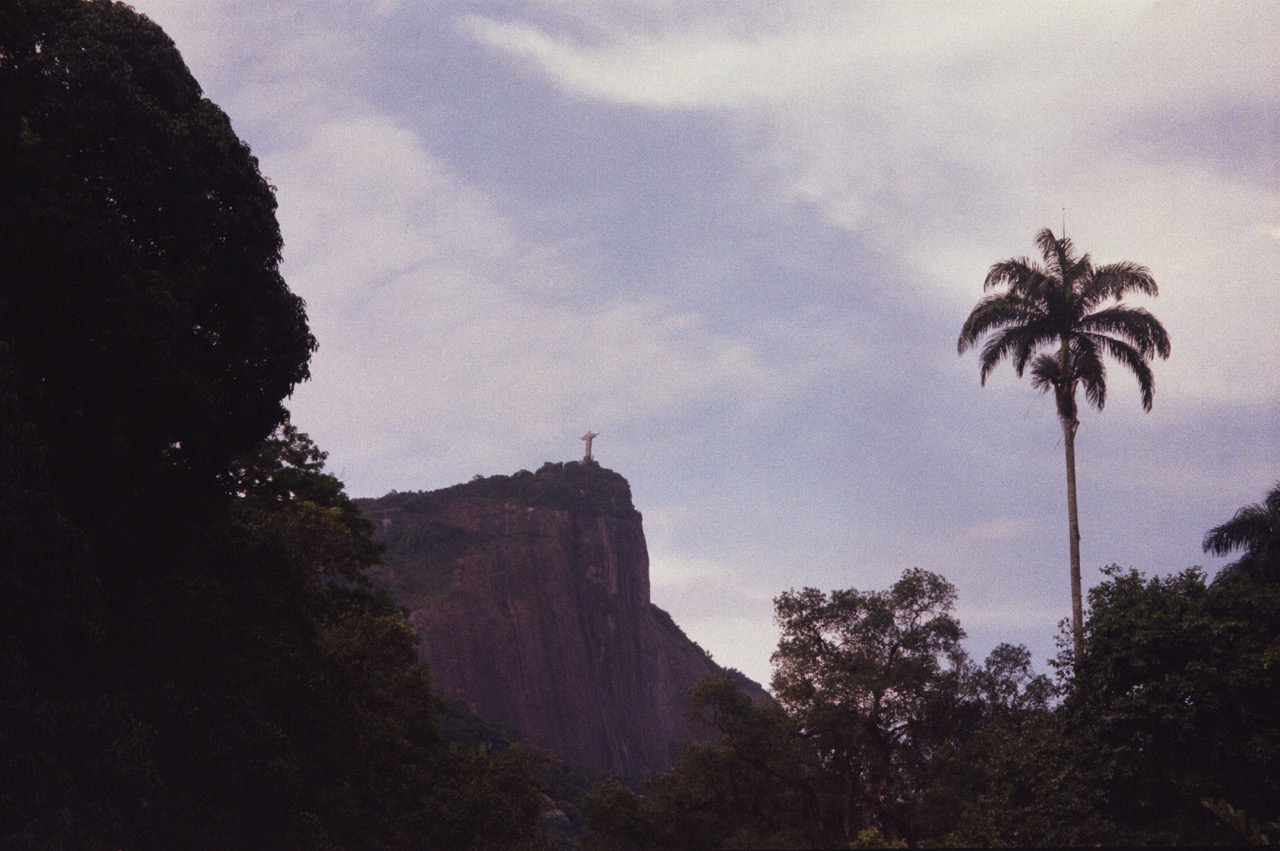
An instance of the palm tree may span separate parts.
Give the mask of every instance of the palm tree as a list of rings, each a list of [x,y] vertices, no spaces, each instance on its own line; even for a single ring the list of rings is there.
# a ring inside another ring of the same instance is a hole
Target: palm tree
[[[1223,568],[1223,576],[1234,571],[1272,582],[1280,576],[1280,483],[1277,484],[1262,502],[1241,507],[1231,520],[1210,530],[1204,537],[1203,548],[1206,553],[1223,556],[1241,548],[1245,551],[1241,558]]]
[[[989,334],[980,356],[982,385],[1001,360],[1010,359],[1019,378],[1030,364],[1032,385],[1043,393],[1053,391],[1063,432],[1066,457],[1072,603],[1072,627],[1076,660],[1083,656],[1083,623],[1074,439],[1079,423],[1075,392],[1082,387],[1087,401],[1101,411],[1106,400],[1106,370],[1104,356],[1114,359],[1137,378],[1144,410],[1151,410],[1155,382],[1149,362],[1151,356],[1169,357],[1170,340],[1162,324],[1145,309],[1124,304],[1119,300],[1132,291],[1155,297],[1159,287],[1146,267],[1127,261],[1095,267],[1088,254],[1078,257],[1069,238],[1058,238],[1046,227],[1034,240],[1043,257],[1043,265],[1021,257],[993,264],[984,282],[985,295],[973,309],[961,331],[957,348],[961,355]]]

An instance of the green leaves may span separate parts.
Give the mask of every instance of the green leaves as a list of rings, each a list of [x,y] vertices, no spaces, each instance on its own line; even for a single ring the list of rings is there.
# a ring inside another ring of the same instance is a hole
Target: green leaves
[[[324,453],[289,423],[281,402],[306,375],[314,345],[302,303],[280,276],[281,239],[272,191],[224,112],[204,98],[167,35],[125,4],[108,0],[6,0],[0,8],[0,360],[0,810],[0,846],[86,848],[511,847],[534,844],[542,758],[514,748],[495,756],[445,747],[434,724],[435,705],[403,612],[360,586],[361,572],[378,557],[368,526],[337,479],[323,471]]]
[[[685,746],[673,770],[652,780],[642,797],[616,786],[600,786],[589,813],[592,847],[678,848],[845,847],[861,842],[929,844],[949,837],[964,817],[983,824],[965,836],[983,836],[998,806],[964,815],[996,782],[978,764],[993,747],[1012,761],[1019,752],[1014,741],[1029,742],[1042,728],[1053,689],[1046,678],[1032,673],[1029,652],[1021,646],[999,645],[980,668],[971,663],[959,645],[964,633],[952,613],[956,589],[938,574],[911,568],[888,590],[789,591],[774,600],[781,638],[775,658],[774,702],[754,703],[725,676],[705,680],[692,690],[693,719],[717,738]],[[1093,835],[1059,831],[1055,836]]]
[[[913,568],[886,591],[801,589],[778,596],[775,611],[782,638],[774,658],[776,704],[754,704],[725,677],[702,682],[691,696],[697,719],[718,738],[685,746],[674,770],[653,780],[640,795],[616,784],[600,787],[590,800],[587,848],[846,847],[857,844],[986,847],[1015,846],[1227,844],[1271,836],[1280,807],[1280,586],[1231,571],[1209,586],[1199,568],[1151,578],[1113,565],[1091,593],[1085,653],[1061,657],[1059,688],[1032,670],[1027,648],[1000,643],[980,667],[969,661],[958,644],[963,634],[951,613],[956,590],[938,575]]]
[[[846,842],[855,838],[854,823],[902,834],[906,808],[918,787],[930,753],[948,738],[944,707],[957,703],[964,658],[959,642],[964,633],[950,612],[955,600],[955,588],[939,575],[911,568],[886,592],[862,592],[852,589],[834,591],[828,596],[814,589],[784,593],[774,601],[781,637],[774,662],[773,693],[815,748],[827,772],[841,782]]]
[[[1279,816],[1280,780],[1274,769],[1280,761],[1280,672],[1273,663],[1280,654],[1280,589],[1240,575],[1208,585],[1198,568],[1152,578],[1113,566],[1105,571],[1107,579],[1091,591],[1085,655],[1076,668],[1062,713],[1084,763],[1102,779],[1108,791],[1106,814],[1121,828],[1147,843],[1211,843],[1230,839],[1199,803],[1203,797],[1229,801],[1265,821]]]
[[[17,118],[0,125],[0,180],[8,193],[0,214],[0,263],[5,269],[0,335],[11,338],[28,388],[39,388],[38,424],[51,441],[52,459],[67,476],[79,474],[75,492],[127,477],[214,472],[268,435],[284,414],[279,402],[305,377],[315,343],[307,328],[301,299],[290,293],[278,271],[281,243],[273,196],[248,148],[236,137],[225,114],[204,98],[166,34],[122,4],[60,0],[10,4],[0,61],[0,114]]]
[[[888,719],[898,701],[909,700],[914,687],[923,687],[958,650],[963,631],[950,613],[955,597],[955,588],[936,574],[912,568],[888,592],[862,592],[852,589],[831,592],[829,597],[814,589],[784,593],[775,600],[776,620],[782,632],[778,649],[773,658],[775,672],[772,689],[783,705],[793,712],[809,711],[823,701],[844,699],[857,693],[857,704],[875,705]]]

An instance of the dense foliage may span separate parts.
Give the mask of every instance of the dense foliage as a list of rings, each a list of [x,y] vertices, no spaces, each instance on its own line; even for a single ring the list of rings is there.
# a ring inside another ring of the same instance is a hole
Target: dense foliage
[[[1092,590],[1085,662],[1077,670],[1061,712],[1080,747],[1078,754],[1107,785],[1105,812],[1123,838],[1157,844],[1208,842],[1224,839],[1221,820],[1203,803],[1221,801],[1267,823],[1280,817],[1280,599],[1280,587],[1228,572],[1209,585],[1199,569],[1151,579],[1112,567],[1107,581]]]
[[[362,587],[359,574],[378,556],[369,525],[323,466],[324,455],[288,422],[281,402],[306,375],[313,343],[300,299],[289,291],[278,271],[281,247],[273,194],[225,115],[205,98],[164,32],[126,6],[103,0],[5,0],[0,15],[0,360],[0,846],[49,848],[504,847],[538,843],[534,821],[546,801],[534,783],[546,760],[523,749],[452,748],[440,735],[426,674],[416,662],[416,640],[399,609]]]
[[[471,481],[438,490],[400,493],[394,492],[378,500],[380,510],[396,511],[405,506],[413,506],[424,513],[439,505],[454,504],[470,500],[481,501],[507,501],[527,506],[631,518],[639,516],[633,504],[629,484],[623,476],[592,462],[546,462],[535,472],[523,470],[511,475],[475,476]]]
[[[1090,595],[1083,662],[1064,650],[1057,685],[1032,671],[1025,648],[1000,644],[980,666],[969,660],[960,645],[963,633],[950,611],[955,592],[943,578],[911,569],[888,591],[787,592],[775,600],[781,639],[774,661],[774,702],[752,703],[725,678],[706,681],[694,692],[695,714],[718,737],[685,747],[675,768],[636,791],[613,782],[597,787],[582,805],[589,821],[583,844],[590,848],[810,848],[903,845],[1007,846],[1225,844],[1274,840],[1280,832],[1280,588],[1235,570],[1208,584],[1198,568],[1155,579],[1114,567]]]

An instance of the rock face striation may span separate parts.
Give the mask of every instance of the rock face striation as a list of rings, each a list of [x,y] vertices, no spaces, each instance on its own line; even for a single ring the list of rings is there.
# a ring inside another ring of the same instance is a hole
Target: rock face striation
[[[648,557],[641,515],[634,507],[625,478],[594,463],[545,464],[538,472],[483,478],[435,492],[393,493],[378,499],[357,501],[387,546],[384,564],[371,574],[409,613],[435,684],[445,696],[465,702],[476,714],[514,726],[530,744],[557,752],[569,762],[597,771],[639,779],[670,767],[680,740],[685,738],[689,688],[699,680],[722,670],[650,600]],[[759,686],[738,674],[742,689],[759,698],[765,694]]]

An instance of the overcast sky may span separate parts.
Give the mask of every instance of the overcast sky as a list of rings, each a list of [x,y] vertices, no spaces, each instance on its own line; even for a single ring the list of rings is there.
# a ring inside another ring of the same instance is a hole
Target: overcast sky
[[[956,585],[970,652],[981,657],[999,640],[1027,643],[1043,670],[1069,606],[1064,454],[1053,404],[1004,366],[981,388],[975,352],[959,358],[955,339],[993,261],[1030,254],[1040,227],[1062,228],[1100,264],[1129,259],[1150,266],[1162,294],[1141,301],[1167,325],[1174,355],[1156,366],[1155,409],[1143,414],[1133,378],[1113,367],[1106,411],[1084,413],[1077,443],[1085,584],[1110,562],[1155,573],[1224,563],[1200,553],[1202,535],[1280,480],[1280,3],[997,4],[706,2],[417,2],[409,0],[138,0],[133,5],[167,29],[210,98],[226,110],[278,191],[288,284],[304,298],[320,348],[290,408],[355,496],[428,489],[582,456],[581,434],[594,429],[596,460],[628,478],[648,535],[654,600],[719,661],[767,682],[773,646],[772,597],[791,587],[884,589],[912,565],[941,573]]]

